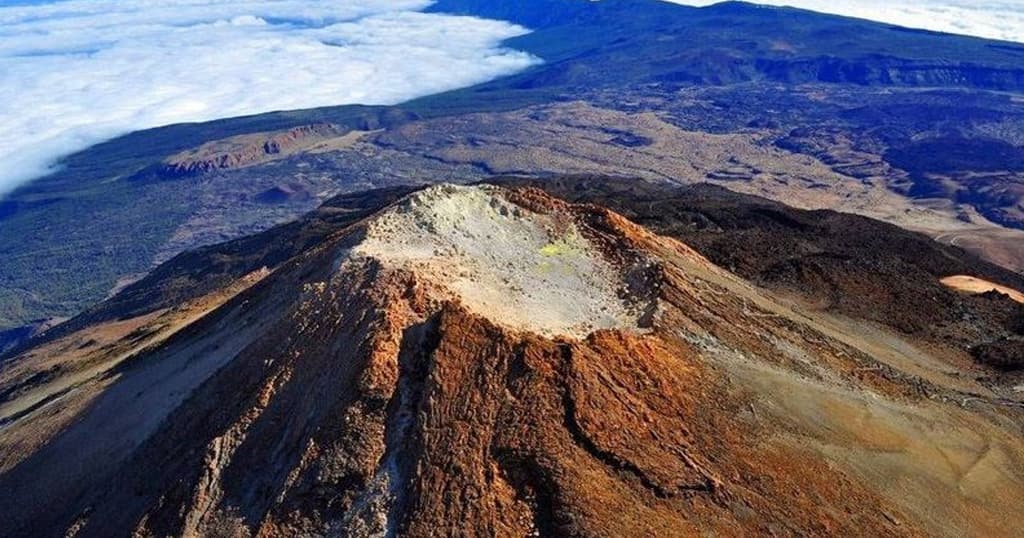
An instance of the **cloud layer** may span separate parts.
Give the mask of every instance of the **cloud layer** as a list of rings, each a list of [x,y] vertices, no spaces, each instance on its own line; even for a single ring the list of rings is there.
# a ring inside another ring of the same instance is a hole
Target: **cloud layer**
[[[526,32],[523,28],[500,22],[416,12],[431,2],[420,0],[70,0],[0,8],[0,194],[49,171],[59,157],[136,129],[271,111],[353,103],[390,105],[419,96],[477,83],[520,70],[538,61],[529,55],[500,47],[501,40]]]
[[[796,7],[820,12],[861,18],[916,28],[1018,42],[1024,42],[1024,0],[791,0],[751,0],[759,4]],[[675,3],[694,6],[705,6],[717,3],[722,0],[667,0]]]

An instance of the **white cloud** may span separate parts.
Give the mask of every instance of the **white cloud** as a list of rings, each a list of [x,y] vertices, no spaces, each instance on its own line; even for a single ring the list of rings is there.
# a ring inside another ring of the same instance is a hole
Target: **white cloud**
[[[1024,0],[872,0],[753,0],[758,4],[795,7],[826,13],[855,17],[915,28],[1011,41],[1024,42]],[[666,0],[675,3],[696,6],[705,6],[717,3],[721,0]]]
[[[522,69],[539,60],[524,53],[500,47],[500,41],[527,31],[507,23],[416,12],[430,4],[427,0],[73,0],[58,2],[48,1],[31,5],[0,7],[0,194],[48,171],[58,157],[133,130],[181,122],[198,121],[271,111],[353,103],[394,104],[419,96],[477,83]]]

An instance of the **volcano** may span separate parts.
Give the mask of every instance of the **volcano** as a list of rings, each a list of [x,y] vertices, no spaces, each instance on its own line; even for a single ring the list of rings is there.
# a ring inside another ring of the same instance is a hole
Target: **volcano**
[[[198,276],[224,284],[162,305],[145,281],[124,291],[134,309],[117,316],[89,316],[11,358],[0,379],[0,514],[5,536],[367,536],[1013,535],[1024,489],[1024,458],[1019,405],[962,376],[954,360],[934,347],[914,347],[884,326],[859,323],[839,314],[812,310],[723,269],[683,242],[655,233],[600,205],[565,202],[534,187],[508,185],[447,186],[383,193],[370,209],[328,208],[343,224],[316,224],[316,234],[300,236],[292,226],[287,244],[309,243],[272,266],[260,267],[228,281],[213,279],[214,263],[233,264],[240,254],[181,259],[154,273],[172,283]]]

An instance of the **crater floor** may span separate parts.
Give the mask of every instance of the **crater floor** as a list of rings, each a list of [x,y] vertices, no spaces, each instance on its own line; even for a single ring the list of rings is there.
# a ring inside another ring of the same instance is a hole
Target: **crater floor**
[[[389,266],[412,270],[450,293],[472,311],[514,329],[552,336],[582,337],[598,329],[637,329],[640,309],[622,298],[626,280],[623,271],[605,258],[598,247],[588,239],[568,212],[539,213],[511,202],[495,187],[440,185],[418,192],[370,223],[366,239],[351,254],[372,257]]]

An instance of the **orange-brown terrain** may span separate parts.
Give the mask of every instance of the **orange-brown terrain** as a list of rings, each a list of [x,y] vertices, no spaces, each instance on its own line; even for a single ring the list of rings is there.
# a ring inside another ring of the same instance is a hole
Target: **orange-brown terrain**
[[[1024,391],[1013,374],[977,362],[959,342],[1011,341],[1018,304],[1003,296],[961,296],[929,276],[912,281],[928,292],[889,298],[874,280],[892,260],[868,260],[879,269],[857,277],[855,264],[808,250],[780,265],[758,266],[779,255],[770,225],[756,238],[732,232],[725,219],[696,231],[675,221],[648,229],[600,205],[571,203],[511,181],[506,187],[440,185],[413,193],[385,192],[378,208],[345,198],[296,225],[217,249],[182,255],[89,313],[51,332],[4,363],[0,379],[0,522],[4,536],[917,536],[1019,536],[1024,488]],[[913,325],[937,296],[971,315],[970,325],[952,319],[932,331]],[[649,201],[634,193],[605,193],[625,201],[637,198],[632,217],[645,220],[672,212],[655,206],[669,196],[658,190]],[[743,206],[781,226],[808,229],[812,217],[756,205]],[[731,273],[672,236],[701,235],[709,253],[736,252]],[[963,263],[956,252],[920,236],[940,261]],[[979,276],[1013,285],[1012,276],[978,262]],[[836,217],[854,239],[874,236],[849,227],[869,223],[859,217]],[[554,186],[586,198],[586,181]],[[726,248],[719,241],[759,240],[758,247]],[[911,281],[894,278],[893,290],[909,289]],[[865,292],[860,310],[850,290]]]

